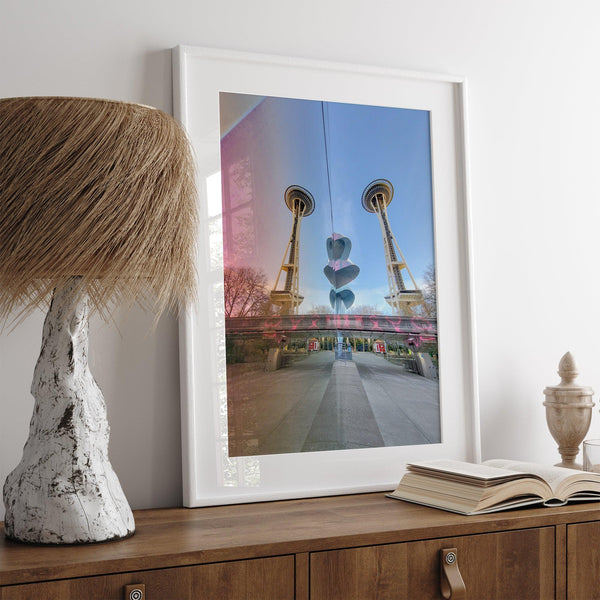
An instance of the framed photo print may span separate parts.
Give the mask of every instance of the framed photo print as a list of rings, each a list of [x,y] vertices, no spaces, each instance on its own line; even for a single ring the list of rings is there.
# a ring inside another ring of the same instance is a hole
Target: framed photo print
[[[201,220],[197,263],[200,287],[198,301],[186,313],[180,324],[184,497],[186,507],[393,489],[401,477],[405,461],[441,457],[478,461],[480,457],[470,252],[464,78],[181,46],[173,50],[175,111],[188,133],[196,156]]]

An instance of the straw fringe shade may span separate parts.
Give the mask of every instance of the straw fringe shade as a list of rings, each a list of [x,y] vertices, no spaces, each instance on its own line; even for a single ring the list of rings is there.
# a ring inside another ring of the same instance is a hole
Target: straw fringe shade
[[[109,428],[103,396],[88,367],[88,303],[106,316],[114,305],[154,295],[157,313],[193,299],[195,286],[194,256],[197,221],[193,165],[187,138],[178,124],[167,114],[149,107],[113,101],[52,97],[0,99],[0,325],[14,312],[16,321],[34,308],[52,301],[44,322],[41,351],[35,368],[31,391],[35,401],[29,433],[21,461],[7,477],[3,490],[6,535],[22,542],[53,544],[84,543],[124,538],[135,531],[134,517],[108,457]]]
[[[91,305],[106,314],[113,303],[127,303],[147,297],[153,292],[157,313],[193,299],[195,286],[194,251],[197,220],[192,158],[185,133],[174,119],[160,110],[135,104],[104,100],[61,97],[0,99],[0,308],[0,323],[13,311],[20,310],[23,316],[39,305],[47,305],[54,288],[63,287],[71,276],[78,276],[81,288],[89,294]]]

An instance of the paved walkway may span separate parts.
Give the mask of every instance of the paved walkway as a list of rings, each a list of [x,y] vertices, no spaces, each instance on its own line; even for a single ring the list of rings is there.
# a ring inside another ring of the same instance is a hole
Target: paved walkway
[[[356,364],[352,361],[335,360],[332,367],[329,383],[318,409],[307,437],[302,447],[302,451],[316,451],[357,448],[380,447],[385,445],[366,392],[362,384]]]
[[[275,372],[255,372],[228,378],[229,449],[232,456],[433,443],[440,441],[440,425],[438,383],[403,371],[401,367],[391,364],[381,356],[369,353],[353,353],[353,361],[335,361],[333,352],[321,351]]]
[[[440,420],[439,383],[405,371],[400,366],[391,364],[380,356],[369,353],[361,354],[355,353],[354,356],[362,382],[368,396],[386,446],[424,444],[440,442]]]

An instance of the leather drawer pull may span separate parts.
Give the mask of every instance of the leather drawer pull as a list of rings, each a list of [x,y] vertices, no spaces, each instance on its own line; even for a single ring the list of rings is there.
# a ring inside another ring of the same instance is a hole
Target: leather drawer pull
[[[466,587],[459,570],[456,548],[440,550],[440,583],[441,593],[444,599],[449,600],[464,600],[466,597]]]

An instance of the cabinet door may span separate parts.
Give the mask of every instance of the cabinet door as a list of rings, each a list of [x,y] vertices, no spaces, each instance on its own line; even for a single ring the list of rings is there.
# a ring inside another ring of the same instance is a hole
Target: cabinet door
[[[145,584],[144,600],[165,600],[169,599],[186,600],[294,600],[294,560],[292,556],[279,557],[147,571],[32,584],[8,586],[0,589],[0,600],[66,600],[70,599],[101,600],[123,600],[126,584]],[[141,598],[138,594],[131,598]]]
[[[341,550],[312,553],[310,560],[310,580],[311,600],[365,600],[440,599],[440,549],[456,548],[457,563],[466,587],[466,599],[505,600],[509,598],[522,600],[554,598],[555,591],[554,544],[554,527],[533,529]]]
[[[567,527],[567,600],[589,600],[600,599],[600,522],[591,522],[569,525]]]

